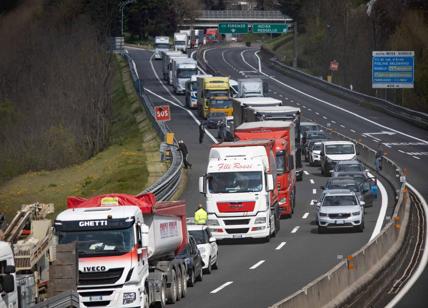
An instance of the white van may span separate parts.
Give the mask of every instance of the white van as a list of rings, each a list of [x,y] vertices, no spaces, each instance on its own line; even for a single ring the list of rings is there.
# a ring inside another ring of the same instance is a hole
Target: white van
[[[355,144],[349,141],[324,141],[321,146],[320,159],[321,171],[323,175],[330,176],[335,166],[338,161],[352,160],[356,159],[356,155],[357,155],[356,151]]]

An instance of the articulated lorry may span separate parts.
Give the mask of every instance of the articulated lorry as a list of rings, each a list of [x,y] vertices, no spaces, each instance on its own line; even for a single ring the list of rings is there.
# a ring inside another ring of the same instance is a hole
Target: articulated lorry
[[[295,208],[296,188],[296,180],[295,159],[296,155],[294,122],[289,121],[265,121],[261,122],[246,122],[235,128],[234,132],[236,140],[253,140],[270,138],[275,140],[273,150],[275,155],[277,176],[276,181],[279,192],[278,197],[280,212],[281,216],[291,216]]]
[[[188,52],[187,51],[188,37],[186,33],[175,33],[174,36],[174,50],[177,51],[181,51],[184,53]]]
[[[79,275],[77,289],[80,299],[81,307],[150,307],[148,306],[164,307],[166,301],[173,303],[186,295],[187,269],[184,260],[174,258],[188,244],[185,209],[186,205],[183,201],[167,202],[156,202],[154,195],[149,193],[137,196],[122,194],[109,194],[97,196],[87,199],[76,197],[69,197],[67,201],[68,209],[60,213],[55,220],[55,231],[59,244],[65,244],[77,241]]]
[[[244,98],[247,97],[263,97],[266,92],[264,90],[264,84],[262,79],[258,78],[247,78],[245,79],[238,79],[238,84],[239,92],[238,97]]]
[[[154,58],[158,60],[162,59],[162,53],[168,51],[170,48],[171,47],[169,37],[167,36],[156,36],[155,39],[155,45]]]
[[[185,83],[190,80],[192,76],[198,73],[197,63],[194,59],[188,58],[174,58],[172,61],[172,84],[175,94],[185,94]]]
[[[231,116],[233,112],[232,106],[232,102],[230,99],[230,90],[229,77],[202,77],[198,79],[198,107],[199,115],[205,119],[207,118],[210,112],[224,112],[227,116]]]
[[[245,122],[245,118],[244,117],[245,113],[245,109],[252,107],[260,107],[281,106],[283,101],[270,97],[248,97],[244,98],[232,98],[233,103],[233,107],[234,127],[236,127]]]
[[[162,52],[162,72],[163,78],[164,80],[169,82],[169,80],[171,65],[172,58],[176,57],[177,58],[187,58],[187,55],[184,54],[180,51],[164,51],[166,52]]]
[[[303,176],[302,151],[301,153],[301,128],[300,130],[301,109],[296,107],[289,106],[285,106],[257,107],[254,106],[244,109],[242,120],[244,122],[267,121],[271,120],[278,121],[293,121],[295,128],[296,159],[296,176],[299,181],[302,180]]]
[[[280,227],[280,216],[278,204],[278,191],[275,186],[276,180],[276,165],[273,149],[275,140],[249,140],[247,141],[225,142],[213,145],[210,150],[207,171],[205,175],[199,178],[199,191],[206,196],[206,207],[208,214],[208,224],[213,235],[218,239],[249,238],[263,238],[268,240],[278,232]]]

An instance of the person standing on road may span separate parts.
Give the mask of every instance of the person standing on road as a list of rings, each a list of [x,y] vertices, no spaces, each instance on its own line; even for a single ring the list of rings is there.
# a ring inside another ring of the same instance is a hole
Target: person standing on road
[[[203,141],[205,134],[205,126],[206,126],[204,122],[201,122],[199,126],[199,144],[202,144],[203,142]]]
[[[382,160],[384,153],[383,149],[381,145],[379,145],[375,155],[375,164],[376,170],[379,174],[382,169]]]
[[[182,154],[184,166],[185,169],[191,168],[192,166],[193,165],[189,163],[187,159],[188,159],[188,151],[186,146],[183,141],[184,140],[180,140],[178,143],[178,152],[179,150]]]
[[[199,204],[197,209],[195,212],[194,216],[194,220],[195,224],[206,224],[208,217],[208,215],[206,211],[203,207],[202,204]]]
[[[218,128],[218,138],[220,138],[220,140],[225,141],[226,133],[226,126],[225,121],[221,120],[223,121],[219,121]]]

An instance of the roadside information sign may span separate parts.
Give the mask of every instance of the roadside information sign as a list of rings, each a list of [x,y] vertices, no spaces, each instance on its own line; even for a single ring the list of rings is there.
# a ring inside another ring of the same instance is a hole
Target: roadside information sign
[[[247,23],[219,23],[218,27],[220,35],[221,34],[231,34],[229,33],[235,34],[239,34],[248,33],[249,24]]]
[[[171,119],[170,109],[169,105],[163,105],[159,106],[155,106],[155,117],[157,121],[170,121]]]
[[[372,51],[372,88],[414,88],[414,51]]]
[[[253,24],[252,27],[252,32],[255,33],[266,33],[270,34],[281,33],[287,33],[288,29],[288,25],[286,24]]]

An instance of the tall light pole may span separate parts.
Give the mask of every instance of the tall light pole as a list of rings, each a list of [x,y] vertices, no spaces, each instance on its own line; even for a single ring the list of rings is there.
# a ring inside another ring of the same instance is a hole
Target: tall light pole
[[[129,4],[134,3],[137,1],[135,0],[128,0],[121,2],[119,5],[121,12],[121,35],[123,38],[123,29],[124,31],[123,22],[124,17],[123,14],[124,8]]]

